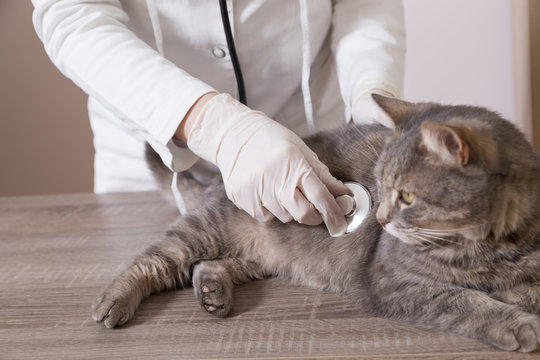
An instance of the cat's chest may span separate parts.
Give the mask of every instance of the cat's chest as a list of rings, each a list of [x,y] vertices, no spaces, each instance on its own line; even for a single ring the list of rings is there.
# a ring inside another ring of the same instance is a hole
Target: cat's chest
[[[507,289],[513,287],[517,284],[527,280],[531,274],[538,273],[539,269],[538,265],[538,261],[529,261],[532,259],[524,258],[515,260],[487,259],[464,259],[456,258],[449,260],[423,255],[412,259],[406,268],[412,278],[419,282],[441,285],[455,286],[480,290],[488,292]]]
[[[393,274],[400,274],[395,278],[402,281],[430,286],[453,286],[469,288],[490,292],[496,290],[508,289],[519,283],[526,281],[540,273],[540,259],[536,253],[516,258],[478,257],[465,256],[464,254],[452,254],[449,249],[447,253],[441,252],[419,251],[398,243],[388,251],[383,259],[386,269]]]

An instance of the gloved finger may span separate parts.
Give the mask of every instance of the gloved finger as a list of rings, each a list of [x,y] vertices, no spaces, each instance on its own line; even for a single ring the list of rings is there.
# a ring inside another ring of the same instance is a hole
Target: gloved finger
[[[321,181],[326,187],[331,194],[336,197],[343,195],[351,195],[351,190],[342,182],[337,179],[331,175],[327,166],[321,163],[320,162],[320,166],[313,167],[316,173]]]
[[[278,203],[277,199],[269,199],[269,201],[264,201],[264,204],[265,210],[270,212],[271,213],[283,223],[287,223],[293,220],[293,216],[279,203]]]
[[[248,197],[246,192],[239,192],[231,191],[227,190],[227,195],[230,200],[240,209],[244,211],[257,220],[261,222],[265,222],[269,221],[275,217],[268,209],[264,208],[257,196]]]
[[[337,179],[331,175],[327,168],[326,171],[322,171],[319,175],[319,177],[323,183],[334,197],[337,197],[343,195],[352,195],[351,190],[342,182]]]
[[[237,207],[238,207],[248,213],[250,216],[254,218],[260,222],[265,222],[269,221],[274,218],[274,215],[268,210],[261,205],[259,206],[252,206],[248,209],[242,207],[237,205]]]
[[[255,216],[251,216],[253,217],[257,220],[261,222],[266,222],[272,220],[274,217],[274,215],[264,207],[261,207],[260,211],[259,209]]]
[[[319,160],[316,154],[310,149],[306,147],[304,152],[305,158],[320,179],[330,192],[335,197],[347,194],[347,195],[351,195],[351,190],[340,181],[331,175],[329,170],[327,166]]]
[[[318,177],[314,171],[306,171],[299,182],[299,188],[303,193],[308,201],[312,203],[319,212],[328,229],[331,236],[339,236],[345,233],[347,227],[347,223],[341,209],[337,203],[334,197]]]
[[[277,207],[273,207],[271,206],[270,208],[266,208],[265,210],[270,212],[276,217],[283,223],[287,223],[293,220],[293,219],[292,215],[281,207],[282,206]]]
[[[281,202],[287,211],[291,214],[294,219],[300,223],[311,225],[317,225],[321,224],[323,220],[319,212],[315,209],[314,205],[309,202],[305,197],[303,193],[294,185],[294,189],[285,193],[281,200]]]

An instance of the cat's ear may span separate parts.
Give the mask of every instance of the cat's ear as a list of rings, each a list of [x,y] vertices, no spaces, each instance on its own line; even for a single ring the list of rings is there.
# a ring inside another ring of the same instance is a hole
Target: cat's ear
[[[465,135],[459,127],[454,127],[449,125],[438,123],[431,121],[426,121],[421,125],[422,143],[430,153],[438,155],[442,161],[455,165],[464,166],[469,162],[469,147],[465,140]]]
[[[414,109],[416,105],[412,103],[392,97],[387,97],[379,94],[373,93],[372,97],[381,109],[387,114],[397,127],[401,123],[407,120],[410,116]]]

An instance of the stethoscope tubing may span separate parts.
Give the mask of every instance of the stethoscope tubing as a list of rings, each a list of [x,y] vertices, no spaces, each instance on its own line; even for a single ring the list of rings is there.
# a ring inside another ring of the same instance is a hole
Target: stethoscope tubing
[[[234,71],[238,89],[239,101],[245,105],[247,105],[246,91],[244,83],[243,76],[237,54],[233,37],[230,23],[228,15],[228,11],[227,7],[226,0],[219,0],[222,21],[227,43],[228,48],[231,59],[233,66]]]

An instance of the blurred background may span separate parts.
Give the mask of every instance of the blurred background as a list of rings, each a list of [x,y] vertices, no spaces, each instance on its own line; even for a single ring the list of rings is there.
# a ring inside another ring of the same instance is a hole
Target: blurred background
[[[496,110],[519,127],[540,152],[540,0],[404,0],[408,48],[404,99],[412,101],[435,101],[450,104],[468,104],[484,106]],[[93,158],[92,135],[86,111],[86,95],[52,65],[34,31],[31,18],[33,8],[29,0],[1,0],[0,8],[0,196],[32,195],[58,193],[91,192],[93,187]]]

